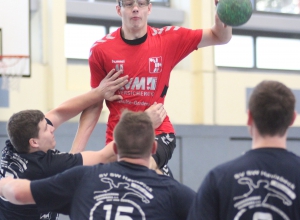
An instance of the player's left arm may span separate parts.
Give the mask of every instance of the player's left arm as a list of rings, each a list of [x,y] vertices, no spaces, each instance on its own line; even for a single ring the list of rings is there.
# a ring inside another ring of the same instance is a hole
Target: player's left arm
[[[225,44],[229,42],[232,36],[232,27],[226,25],[222,22],[221,21],[216,12],[215,17],[215,23],[212,28],[208,29],[203,29],[202,39],[198,45],[198,48],[200,48],[208,46]]]
[[[30,181],[25,179],[2,178],[0,181],[0,189],[1,197],[3,197],[13,204],[22,205],[35,204],[35,202],[32,195],[30,187]]]

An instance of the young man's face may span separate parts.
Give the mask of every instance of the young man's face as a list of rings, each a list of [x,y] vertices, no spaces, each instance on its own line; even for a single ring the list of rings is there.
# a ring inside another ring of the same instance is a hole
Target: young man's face
[[[117,12],[122,18],[122,24],[126,29],[136,31],[140,30],[146,27],[147,23],[148,15],[150,14],[152,5],[146,0],[125,0],[121,1],[119,6],[117,6]]]
[[[56,144],[56,143],[53,131],[54,131],[54,127],[48,124],[45,118],[44,120],[40,121],[39,126],[39,131],[38,138],[36,138],[39,148],[39,150],[46,152],[50,149],[54,149]]]

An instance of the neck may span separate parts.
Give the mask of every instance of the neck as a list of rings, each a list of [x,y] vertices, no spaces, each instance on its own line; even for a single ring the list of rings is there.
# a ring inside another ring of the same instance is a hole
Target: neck
[[[150,166],[150,158],[140,158],[134,159],[136,158],[130,158],[124,157],[120,158],[118,155],[118,161],[122,161],[138,165],[141,165],[149,168]]]
[[[128,40],[133,40],[143,37],[147,32],[147,26],[146,24],[145,28],[134,30],[136,29],[129,29],[124,26],[122,26],[121,31],[122,37]]]
[[[28,154],[29,153],[33,153],[39,151],[41,151],[37,148],[30,147]]]
[[[277,148],[286,149],[286,134],[283,136],[269,136],[253,135],[252,148],[252,149],[267,148]]]

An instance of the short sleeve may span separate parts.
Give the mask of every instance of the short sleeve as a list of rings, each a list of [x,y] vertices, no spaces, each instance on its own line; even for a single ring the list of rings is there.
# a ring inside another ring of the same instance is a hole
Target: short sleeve
[[[76,166],[83,165],[83,161],[82,156],[80,153],[74,154],[66,153],[62,153],[55,151],[54,153],[52,150],[48,150],[47,154],[46,154],[44,159],[42,160],[44,164],[43,169],[44,169],[45,177],[48,177],[64,171],[71,168]]]
[[[54,211],[65,214],[69,214],[72,201],[74,193],[84,177],[85,172],[90,167],[80,166],[68,170],[64,172],[48,178],[39,180],[32,181],[30,185],[31,192],[34,199],[40,212],[49,211]]]

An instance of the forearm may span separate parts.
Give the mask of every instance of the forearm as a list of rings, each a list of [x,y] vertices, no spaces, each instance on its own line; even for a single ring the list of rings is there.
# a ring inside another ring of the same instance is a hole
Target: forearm
[[[14,204],[20,205],[31,204],[35,204],[35,202],[32,196],[30,188],[30,182],[29,180],[21,179],[14,179],[10,181],[6,181],[5,183],[1,184],[1,196],[8,200],[10,202]]]
[[[74,139],[72,147],[70,151],[70,153],[77,153],[82,152],[85,148],[87,144],[88,140],[92,133],[98,121],[101,112],[102,110],[103,104],[102,102],[91,106],[83,111],[80,118],[79,125],[76,135]]]
[[[215,24],[211,29],[213,35],[216,40],[215,46],[216,45],[225,44],[229,42],[232,36],[232,27],[224,25],[220,20],[216,14],[216,19]]]
[[[218,45],[225,44],[229,42],[232,36],[232,27],[224,25],[220,20],[216,14],[215,18],[216,17],[215,23],[213,27],[209,29],[203,29],[202,38],[199,44],[198,43],[198,48],[200,48],[208,46]]]
[[[111,142],[102,149],[102,150],[94,152],[95,151],[87,151],[81,152],[83,160],[83,165],[94,165],[100,163],[106,163],[113,162],[117,160],[117,157],[113,149],[113,142]]]
[[[45,116],[51,120],[51,121],[55,127],[56,128],[60,126],[63,123],[74,117],[84,110],[85,109],[92,105],[93,105],[98,102],[103,102],[103,96],[99,95],[97,90],[93,89],[92,90],[88,92],[78,96],[72,98],[66,101],[61,104],[56,108],[48,112]]]

